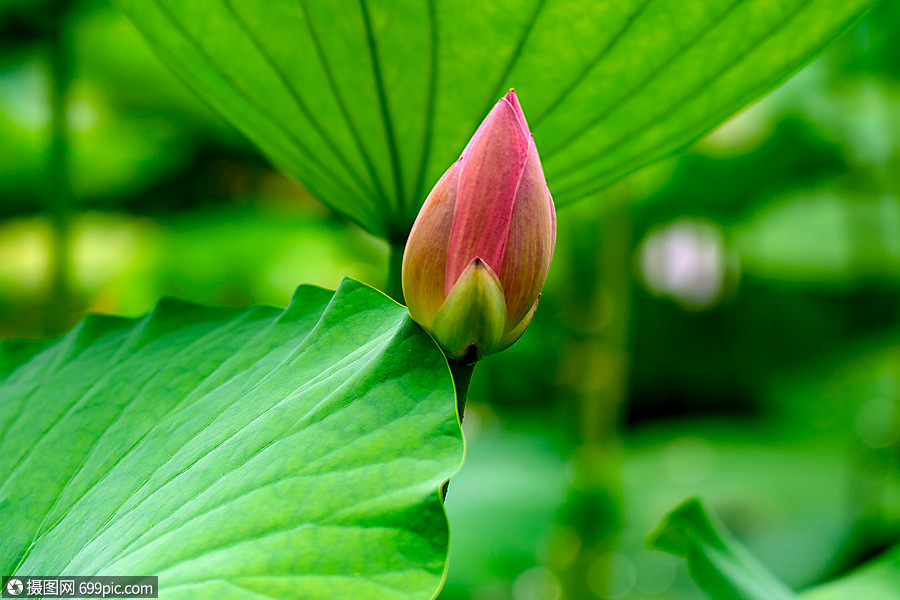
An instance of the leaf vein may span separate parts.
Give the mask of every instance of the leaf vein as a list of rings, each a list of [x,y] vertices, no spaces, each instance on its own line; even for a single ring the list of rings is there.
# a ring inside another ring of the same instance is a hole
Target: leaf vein
[[[432,148],[432,135],[434,127],[436,98],[439,73],[438,55],[439,51],[439,29],[435,4],[435,0],[428,0],[427,6],[429,25],[430,53],[429,60],[429,79],[426,104],[425,123],[423,131],[422,154],[412,202],[414,208],[423,201],[426,172]],[[401,225],[405,225],[406,215],[400,215],[405,219]]]
[[[305,0],[298,0],[300,8],[303,13],[317,57],[322,67],[340,113],[372,179],[377,193],[382,199],[385,208],[391,204],[370,154],[363,142],[360,132],[350,114],[347,104],[334,76],[331,66],[326,54],[325,49]],[[384,223],[385,230],[389,229],[389,222]]]
[[[561,105],[565,99],[588,75],[593,68],[602,61],[627,33],[654,0],[646,0],[626,19],[623,25],[601,49],[597,55],[591,59],[577,75],[545,110],[532,120],[532,128],[536,129],[541,122]]]
[[[661,113],[642,123],[589,157],[573,165],[567,172],[595,161],[621,145],[637,133],[660,122],[689,102],[700,92],[731,71],[755,51],[759,46],[782,30],[806,8],[810,5],[812,0],[802,0],[798,5],[736,57],[698,85]],[[709,117],[705,117],[669,137],[663,142],[635,156],[627,164],[633,164],[641,161],[649,154],[699,125],[710,120]],[[564,196],[603,178],[622,167],[619,165],[605,170],[581,182],[560,190],[560,195]],[[754,97],[758,90],[767,88],[772,84],[768,81],[753,88],[740,98]],[[732,100],[729,105],[735,104]]]
[[[225,0],[225,5],[236,21],[244,31],[248,38],[279,79],[299,112],[305,116],[315,130],[351,176],[362,188],[365,193],[363,199],[370,200],[369,192],[359,173],[355,170],[319,121],[312,114],[307,104],[303,99],[298,88],[291,80],[247,22],[234,7],[234,0]]]
[[[548,160],[558,152],[584,135],[598,124],[606,119],[617,109],[630,99],[643,90],[679,58],[695,46],[698,41],[709,34],[735,9],[746,0],[733,0],[719,13],[715,17],[702,27],[684,44],[671,54],[654,69],[591,120],[575,129],[572,133],[559,143],[548,150],[545,155]],[[560,177],[572,170],[568,168],[555,174]]]
[[[271,411],[280,406],[285,402],[316,387],[338,373],[351,367],[360,360],[353,355],[364,355],[367,348],[380,342],[388,334],[383,334],[378,338],[372,340],[349,355],[344,357],[325,371],[264,411],[226,438],[218,443],[206,453],[198,457],[173,476],[168,479],[159,487],[141,500],[137,504],[120,516],[116,513],[109,522],[110,524],[104,531],[98,532],[98,536],[110,528],[114,522],[122,520],[145,504],[148,500],[165,489],[169,485],[184,475],[200,463],[208,456],[235,438],[241,433]],[[278,367],[294,359],[288,357],[253,386],[258,387],[276,371]],[[172,461],[174,456],[169,458],[157,468],[154,474]],[[250,456],[252,458],[276,442],[271,442]],[[310,410],[311,413],[332,395],[330,394]],[[202,434],[205,428],[196,433],[188,442],[192,441]],[[136,490],[129,499],[133,498],[147,483]],[[237,397],[232,406],[242,399]],[[300,356],[310,349],[307,347]]]
[[[32,550],[43,538],[54,530],[64,520],[65,515],[61,516],[47,531],[42,533],[46,521],[56,508],[66,489],[81,473],[92,457],[98,445],[116,425],[148,388],[149,384],[165,371],[167,364],[163,364],[145,382],[140,393],[126,404],[115,418],[93,442],[80,465],[63,485],[35,533],[35,537],[22,557],[14,572],[23,564]],[[234,327],[245,319],[254,316],[254,311],[245,311],[237,321],[229,320],[179,350],[167,360],[172,361],[192,349],[213,339],[223,331]],[[96,393],[100,386],[129,365],[126,360],[118,368],[110,371],[96,382],[78,401],[76,405],[82,404]],[[155,428],[151,428],[139,437],[114,463],[107,472],[109,473]],[[127,350],[133,353],[141,347],[131,348],[126,342],[112,360],[118,363],[121,359],[121,354]],[[73,502],[73,508],[92,489],[87,487]],[[135,333],[140,333],[142,329],[136,329]]]
[[[529,37],[542,10],[546,3],[546,0],[538,0],[535,4],[534,8],[508,61],[492,90],[491,96],[489,97],[481,114],[486,116],[497,101],[496,96],[503,94],[503,85],[517,63],[523,52]]]
[[[358,198],[359,196],[318,159],[304,143],[264,106],[251,95],[232,77],[225,71],[219,67],[209,54],[195,38],[187,31],[183,25],[171,12],[162,0],[151,0],[165,16],[172,26],[208,64],[212,70],[219,74],[231,87],[236,93],[257,110],[272,124],[273,128],[281,132],[295,147],[303,152],[311,163],[319,168],[324,180],[342,190],[350,196]],[[320,200],[327,201],[328,196],[316,194]],[[304,185],[311,185],[311,181],[304,181]],[[286,150],[289,155],[291,150]]]
[[[397,141],[383,77],[377,42],[372,27],[367,0],[359,0],[362,18],[366,35],[368,51],[372,67],[375,86],[389,150],[394,180],[397,205],[397,221],[401,223],[404,221],[405,207],[405,193],[403,189],[403,179],[402,168]]]

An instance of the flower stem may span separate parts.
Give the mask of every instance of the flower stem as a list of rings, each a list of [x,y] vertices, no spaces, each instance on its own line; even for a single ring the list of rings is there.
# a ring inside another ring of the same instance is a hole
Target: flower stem
[[[460,422],[461,424],[463,419],[468,390],[476,362],[468,355],[459,360],[448,358],[448,361],[453,377],[457,400],[457,410]]]
[[[460,424],[462,424],[467,396],[468,391],[477,358],[477,355],[473,346],[467,355],[458,360],[448,357],[448,361],[453,379],[456,393],[457,411]],[[446,500],[449,484],[449,480],[443,483],[441,490],[442,500]]]

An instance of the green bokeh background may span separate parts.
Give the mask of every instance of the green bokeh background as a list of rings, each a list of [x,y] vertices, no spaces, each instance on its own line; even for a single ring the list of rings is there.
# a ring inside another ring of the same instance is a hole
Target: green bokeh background
[[[442,600],[548,600],[588,598],[686,600],[701,597],[680,561],[644,548],[644,539],[664,514],[687,496],[701,496],[766,566],[796,589],[838,576],[900,539],[900,41],[900,4],[886,1],[777,91],[745,110],[680,156],[641,170],[594,198],[560,212],[557,252],[536,320],[521,342],[477,368],[466,416],[467,464],[450,486],[451,566]],[[61,210],[48,173],[51,111],[49,30],[59,14],[55,2],[0,0],[0,337],[43,337],[64,332],[86,312],[137,315],[149,310],[161,294],[217,305],[287,304],[296,285],[305,282],[335,288],[345,275],[383,287],[388,246],[338,217],[267,164],[244,139],[196,99],[158,62],[126,19],[104,0],[72,3],[62,20],[71,85],[67,108],[71,189]]]

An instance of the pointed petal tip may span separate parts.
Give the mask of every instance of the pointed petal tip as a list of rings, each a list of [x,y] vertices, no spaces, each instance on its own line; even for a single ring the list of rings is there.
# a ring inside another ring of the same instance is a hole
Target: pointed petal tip
[[[514,89],[510,88],[506,95],[500,100],[500,103],[505,102],[513,111],[521,128],[529,140],[532,140],[532,136],[520,104]]]
[[[472,268],[486,271],[492,278],[497,278],[499,284],[499,277],[496,269],[489,263],[478,255],[471,260],[467,266]]]
[[[508,103],[516,112],[521,113],[521,107],[514,89],[512,87],[504,96],[500,101]]]

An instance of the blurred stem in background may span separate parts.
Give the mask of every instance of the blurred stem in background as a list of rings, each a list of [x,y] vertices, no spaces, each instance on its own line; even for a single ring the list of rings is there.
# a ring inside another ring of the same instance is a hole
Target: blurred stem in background
[[[49,21],[47,26],[49,99],[51,115],[51,136],[47,162],[47,175],[45,198],[51,230],[51,245],[49,271],[50,280],[45,308],[46,314],[46,334],[51,335],[62,333],[68,326],[73,313],[73,297],[70,281],[71,259],[71,212],[74,198],[68,172],[68,99],[72,75],[71,50],[64,21],[68,5],[68,0],[56,0],[48,14]]]
[[[402,285],[401,281],[403,256],[406,244],[406,238],[398,240],[390,240],[389,243],[388,273],[385,293],[401,304],[405,304],[402,289]]]
[[[570,552],[568,564],[551,565],[559,571],[565,599],[580,599],[606,596],[616,584],[612,581],[614,554],[621,525],[621,450],[617,430],[622,406],[627,398],[630,296],[631,292],[633,247],[631,217],[624,209],[602,215],[593,215],[588,211],[581,211],[570,220],[571,233],[559,237],[577,260],[562,262],[570,265],[568,299],[571,304],[562,307],[567,323],[567,337],[559,377],[564,396],[571,399],[569,410],[578,440],[572,459],[572,482],[560,521],[572,540],[577,535],[577,551]]]

